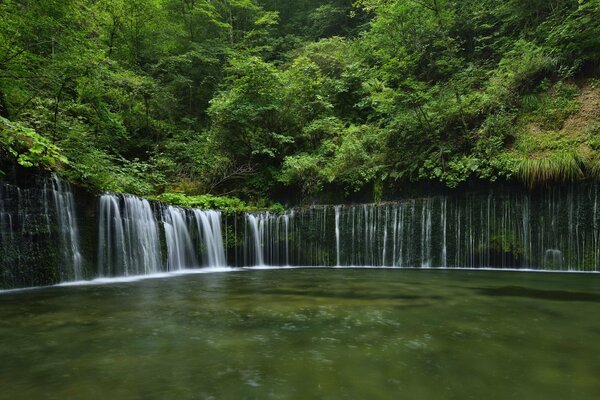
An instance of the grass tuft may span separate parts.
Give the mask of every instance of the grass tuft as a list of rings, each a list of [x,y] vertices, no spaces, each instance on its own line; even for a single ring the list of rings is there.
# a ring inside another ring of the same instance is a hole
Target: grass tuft
[[[529,187],[534,187],[542,184],[554,182],[572,182],[584,178],[585,175],[583,171],[584,162],[577,153],[569,152],[557,152],[541,158],[524,158],[518,161],[518,168],[517,177]],[[600,173],[600,168],[598,168],[598,173]]]

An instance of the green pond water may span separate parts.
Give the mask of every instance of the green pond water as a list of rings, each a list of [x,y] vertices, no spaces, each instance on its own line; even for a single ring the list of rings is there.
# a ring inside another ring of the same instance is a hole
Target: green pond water
[[[600,399],[600,275],[479,271],[352,269],[297,269],[289,270],[260,270],[195,275],[102,285],[60,287],[0,294],[0,399],[367,399]]]

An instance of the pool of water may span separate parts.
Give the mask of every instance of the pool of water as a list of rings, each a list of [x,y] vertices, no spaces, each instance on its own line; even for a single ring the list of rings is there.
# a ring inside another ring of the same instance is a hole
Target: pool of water
[[[204,274],[99,285],[60,287],[0,294],[0,399],[350,399],[600,399],[600,275],[516,272],[365,269],[286,269]]]

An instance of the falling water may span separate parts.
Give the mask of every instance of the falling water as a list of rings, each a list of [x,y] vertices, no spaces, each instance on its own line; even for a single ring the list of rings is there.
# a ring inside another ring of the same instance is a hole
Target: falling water
[[[123,270],[125,269],[124,264],[126,257],[124,256],[125,250],[124,242],[125,238],[117,195],[104,194],[99,198],[99,218],[98,225],[99,229],[98,242],[98,276],[110,276],[113,266],[123,266]],[[113,248],[115,245],[117,249]]]
[[[336,266],[340,266],[340,216],[341,206],[336,206],[335,209],[335,228],[336,250]]]
[[[124,195],[124,230],[130,247],[129,252],[131,269],[137,274],[146,274],[158,272],[161,268],[161,252],[158,225],[148,201],[129,195]]]
[[[263,266],[264,264],[263,241],[264,223],[269,219],[269,213],[259,214],[260,215],[247,214],[247,220],[250,225],[252,240],[254,247],[254,255],[255,261],[252,265]]]
[[[290,255],[289,250],[290,244],[290,240],[289,236],[290,232],[290,219],[292,214],[293,216],[293,212],[291,213],[286,213],[283,217],[285,229],[285,265],[290,265]]]
[[[52,177],[52,192],[55,205],[58,227],[62,244],[62,253],[64,262],[72,267],[72,275],[75,280],[80,280],[83,278],[82,265],[82,258],[79,243],[79,231],[76,216],[74,197],[70,186],[67,182],[63,181],[54,174]],[[43,204],[47,204],[46,200]]]
[[[562,269],[563,261],[563,257],[561,251],[557,249],[547,249],[545,255],[544,264],[547,268],[558,269]]]
[[[0,187],[0,237],[2,245],[2,250],[7,250],[14,236],[13,215],[8,204],[13,197],[14,199],[14,193],[21,190],[17,187],[3,183]],[[49,232],[49,222],[47,222],[48,230]],[[47,212],[44,216],[48,216]],[[18,199],[21,196],[17,196]]]
[[[188,215],[186,210],[178,207],[168,206],[164,211],[164,226],[166,241],[168,252],[168,270],[173,271],[181,270],[187,268],[193,268],[198,266],[195,250],[192,243],[189,227]]]
[[[89,223],[79,230],[74,197],[70,185],[55,176],[34,178],[21,185],[0,182],[0,287],[18,287],[40,285],[99,276],[140,275],[208,266],[226,266],[229,260],[235,266],[271,265],[310,266],[381,266],[423,268],[515,268],[586,271],[600,271],[600,214],[598,206],[598,185],[563,186],[530,192],[496,189],[483,192],[420,198],[377,204],[299,207],[282,213],[262,212],[242,213],[224,218],[220,212],[169,206],[128,195],[105,194],[99,198],[96,213],[88,208],[85,215]],[[227,232],[230,251],[227,258],[224,236]],[[97,260],[97,265],[82,262],[83,258]],[[97,253],[87,245],[97,242]]]
[[[0,182],[0,288],[30,286],[83,279],[84,275],[82,254],[74,198],[71,186],[55,175],[51,176],[25,176],[20,185],[13,181],[9,182],[5,181]]]
[[[341,206],[316,206],[296,209],[285,214],[291,230],[283,236],[280,228],[282,215],[269,213],[253,213],[246,216],[249,229],[246,249],[238,260],[238,265],[253,265],[259,263],[270,265],[281,265],[282,245],[285,241],[287,264],[301,266],[389,266],[431,268],[514,268],[600,271],[600,242],[597,185],[588,185],[575,190],[571,187],[550,189],[531,194],[527,193],[497,191],[486,194],[468,194],[423,198],[390,203]]]
[[[225,252],[224,248],[221,224],[221,213],[216,211],[207,211],[195,209],[193,212],[198,230],[202,236],[205,248],[205,265],[212,266],[226,266]]]
[[[221,222],[221,213],[216,211],[207,211],[155,204],[155,208],[147,200],[131,195],[103,194],[99,199],[98,214],[98,276],[111,276],[145,275],[163,271],[176,271],[188,268],[196,268],[202,265],[197,261],[201,256],[204,260],[203,266],[225,266],[226,263]],[[167,249],[163,260],[162,242]]]
[[[155,273],[161,270],[162,259],[158,225],[150,204],[147,200],[129,195],[104,194],[99,198],[98,271],[98,276],[122,276],[148,274]]]
[[[244,254],[241,265],[252,266],[277,265],[299,265],[294,263],[294,255],[296,244],[301,242],[304,234],[326,235],[327,229],[327,222],[323,217],[318,221],[313,221],[315,225],[310,233],[296,230],[296,219],[305,220],[302,213],[296,214],[296,210],[290,210],[283,213],[259,212],[245,214],[246,227],[243,240],[245,244],[243,248]],[[316,248],[307,248],[306,252],[312,252]]]

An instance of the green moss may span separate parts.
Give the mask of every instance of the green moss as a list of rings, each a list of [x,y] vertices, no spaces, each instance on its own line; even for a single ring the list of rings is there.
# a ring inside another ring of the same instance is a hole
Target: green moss
[[[499,253],[503,253],[512,255],[515,259],[521,258],[524,253],[524,250],[520,241],[515,232],[507,231],[501,231],[503,232],[498,232],[490,238],[490,243],[489,250]]]
[[[581,269],[585,271],[596,271],[596,257],[595,253],[592,249],[591,251],[585,251],[583,254],[583,265],[581,265]]]

